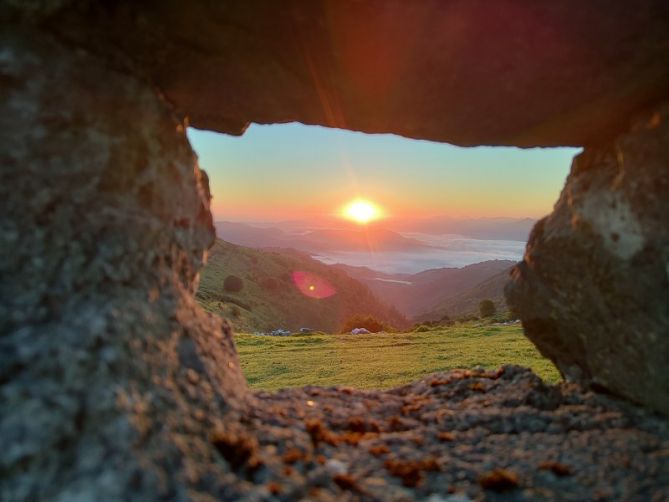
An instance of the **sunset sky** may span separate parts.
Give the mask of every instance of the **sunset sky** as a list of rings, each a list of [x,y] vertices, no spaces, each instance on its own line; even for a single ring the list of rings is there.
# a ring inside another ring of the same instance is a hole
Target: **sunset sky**
[[[408,139],[388,134],[374,135],[296,124],[266,126],[252,125],[243,136],[237,137],[190,129],[189,138],[199,157],[200,166],[209,174],[213,200],[213,211],[216,220],[270,220],[312,218],[335,215],[351,199],[362,198],[371,200],[380,206],[387,217],[415,217],[444,215],[454,217],[541,217],[550,211],[559,194],[569,170],[571,159],[579,150],[574,148],[526,150],[496,147],[459,148],[451,145]]]

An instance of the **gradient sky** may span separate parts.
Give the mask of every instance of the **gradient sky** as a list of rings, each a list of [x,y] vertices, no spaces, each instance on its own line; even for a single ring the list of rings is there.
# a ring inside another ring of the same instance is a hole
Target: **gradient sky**
[[[414,217],[443,215],[455,217],[541,217],[550,211],[559,194],[569,170],[571,159],[579,150],[574,148],[546,149],[525,149],[494,147],[460,148],[451,145],[408,139],[388,134],[374,135],[293,123],[276,125],[251,125],[243,136],[238,137],[190,129],[188,134],[201,166],[209,174],[213,200],[213,211],[216,220],[262,220],[297,219],[333,215],[348,201],[357,197],[367,198],[382,206],[389,216]]]

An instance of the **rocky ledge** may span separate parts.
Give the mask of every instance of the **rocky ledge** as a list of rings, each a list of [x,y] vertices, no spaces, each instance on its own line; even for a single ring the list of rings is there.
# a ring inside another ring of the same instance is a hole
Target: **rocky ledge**
[[[583,391],[575,384],[547,385],[527,369],[507,365],[495,371],[461,370],[430,375],[418,382],[388,391],[363,391],[339,387],[326,388],[310,387],[253,395],[252,411],[213,427],[210,441],[238,478],[234,484],[199,480],[201,490],[225,498],[299,500],[476,500],[669,500],[669,422],[647,411],[606,395]]]

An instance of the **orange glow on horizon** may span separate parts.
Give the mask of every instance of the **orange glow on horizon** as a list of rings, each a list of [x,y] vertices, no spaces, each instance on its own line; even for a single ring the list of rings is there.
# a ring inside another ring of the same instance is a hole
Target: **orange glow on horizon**
[[[341,211],[341,216],[354,222],[363,225],[379,219],[383,217],[383,212],[379,206],[369,200],[363,199],[355,199],[344,206]]]

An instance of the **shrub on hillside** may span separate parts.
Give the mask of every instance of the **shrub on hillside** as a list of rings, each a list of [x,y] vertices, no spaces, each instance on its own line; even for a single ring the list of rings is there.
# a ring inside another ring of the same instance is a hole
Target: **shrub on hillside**
[[[244,283],[243,285],[243,281],[240,277],[233,275],[229,275],[225,278],[223,286],[225,290],[229,292],[239,292],[243,289]]]
[[[347,320],[344,323],[341,330],[342,333],[347,333],[356,328],[364,328],[373,333],[384,331],[388,331],[389,327],[377,319],[370,315],[362,315],[358,314],[351,317]]]
[[[480,316],[483,318],[492,316],[496,313],[496,308],[494,302],[488,299],[485,299],[480,302],[479,307]]]

